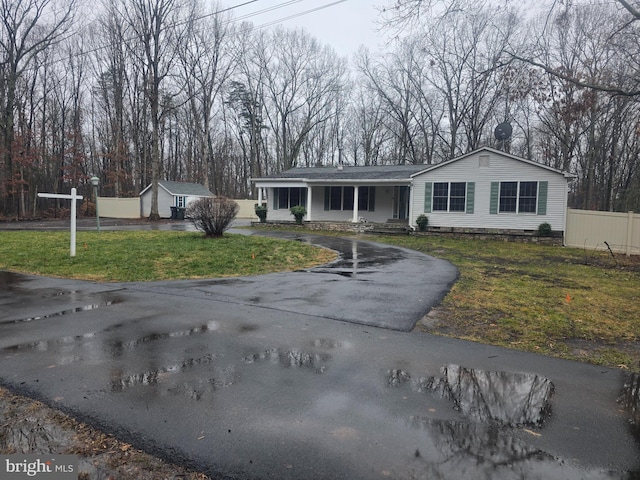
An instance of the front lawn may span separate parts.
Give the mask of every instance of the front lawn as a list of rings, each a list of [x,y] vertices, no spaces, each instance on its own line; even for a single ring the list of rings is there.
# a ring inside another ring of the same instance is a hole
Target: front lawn
[[[76,257],[70,258],[70,232],[0,231],[0,269],[51,276],[100,281],[150,281],[195,278],[204,278],[253,275],[306,268],[329,262],[335,258],[334,252],[303,243],[256,236],[226,234],[221,238],[207,239],[201,233],[191,232],[128,231],[77,232]]]
[[[418,325],[418,329],[440,334],[598,364],[640,371],[640,258],[617,255],[613,258],[608,253],[558,247],[495,241],[450,239],[443,237],[417,236],[382,236],[365,238],[417,250],[433,256],[449,260],[460,269],[460,278],[440,306]]]

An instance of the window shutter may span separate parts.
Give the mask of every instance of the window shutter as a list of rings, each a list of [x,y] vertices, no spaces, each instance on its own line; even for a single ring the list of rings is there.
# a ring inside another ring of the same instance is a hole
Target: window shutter
[[[547,213],[548,184],[548,181],[540,181],[539,184],[538,196],[538,200],[537,215],[546,215]]]
[[[432,197],[432,182],[427,182],[425,183],[424,204],[424,212],[426,213],[430,213],[431,211]]]
[[[499,182],[491,182],[490,205],[490,214],[498,214],[499,192]]]
[[[374,210],[375,212],[375,186],[370,186],[369,189],[369,211],[373,212]]]
[[[278,210],[279,206],[279,188],[274,188],[273,191],[273,210]]]
[[[324,210],[326,211],[330,210],[330,186],[329,188],[328,186],[324,188]]]
[[[474,206],[475,198],[474,200],[475,190],[475,182],[467,182],[467,187],[466,210],[466,214],[473,214],[474,212]]]

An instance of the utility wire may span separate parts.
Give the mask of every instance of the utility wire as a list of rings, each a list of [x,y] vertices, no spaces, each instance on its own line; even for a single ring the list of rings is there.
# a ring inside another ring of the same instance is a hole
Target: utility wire
[[[256,26],[255,29],[261,29],[281,23],[285,21],[316,12],[347,1],[348,0],[339,0],[334,2],[278,19]],[[265,13],[269,12],[304,1],[305,0],[291,0],[269,7],[251,12],[229,20],[226,24],[235,23]],[[192,21],[198,21],[230,11],[258,2],[260,0],[250,0],[239,4],[209,13],[201,15],[197,17],[170,25],[173,27],[183,25]],[[77,57],[95,53],[110,47],[112,44],[100,46],[89,50],[74,53],[71,57]],[[70,58],[70,56],[57,60],[53,60],[53,63],[65,61]],[[134,40],[134,38],[124,39],[124,42]]]
[[[292,15],[285,17],[269,22],[260,25],[255,28],[259,29],[269,27],[283,22],[325,9],[345,2],[348,0],[339,0],[334,2],[327,4],[311,9]]]

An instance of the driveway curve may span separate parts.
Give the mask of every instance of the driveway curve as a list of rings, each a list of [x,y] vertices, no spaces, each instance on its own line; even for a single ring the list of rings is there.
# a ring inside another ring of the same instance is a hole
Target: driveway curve
[[[334,262],[311,269],[262,275],[253,277],[159,282],[129,283],[123,286],[130,290],[142,291],[178,296],[216,300],[230,304],[244,305],[259,309],[266,309],[403,331],[409,331],[430,309],[439,304],[458,277],[458,270],[451,263],[415,251],[353,238],[333,237],[301,233],[237,230],[245,234],[256,234],[295,241],[300,241],[336,251],[339,256]]]

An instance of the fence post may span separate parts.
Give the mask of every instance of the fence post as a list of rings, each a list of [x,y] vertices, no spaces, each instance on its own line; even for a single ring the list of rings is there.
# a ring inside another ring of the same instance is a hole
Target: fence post
[[[633,233],[634,219],[634,214],[633,210],[628,212],[627,226],[626,255],[629,256],[631,255]]]

